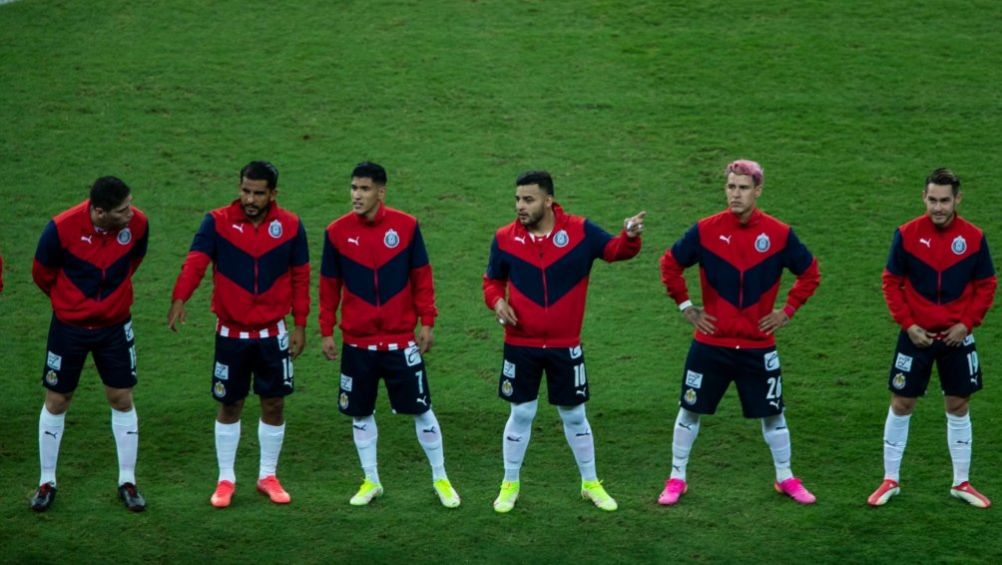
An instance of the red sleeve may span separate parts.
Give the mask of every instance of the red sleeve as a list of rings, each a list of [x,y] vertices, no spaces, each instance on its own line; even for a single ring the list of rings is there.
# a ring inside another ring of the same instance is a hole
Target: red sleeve
[[[885,269],[882,275],[882,289],[884,297],[893,319],[904,330],[915,324],[912,314],[905,297],[904,282],[905,277],[901,275],[896,275]]]
[[[972,331],[974,327],[979,326],[982,322],[993,302],[997,284],[997,279],[995,275],[972,281],[973,293],[962,321],[967,326],[968,331]]]
[[[672,254],[671,249],[667,249],[660,260],[661,280],[666,288],[669,295],[678,305],[690,299],[689,298],[686,282],[683,276],[684,268],[676,260]]]
[[[820,283],[821,276],[819,271],[817,258],[815,258],[809,267],[797,277],[787,296],[786,304],[783,310],[790,317],[813,295]]]
[[[630,259],[637,255],[641,249],[642,243],[640,235],[634,238],[628,237],[624,229],[618,236],[609,240],[604,249],[603,256],[603,260],[610,262]]]
[[[412,286],[414,307],[420,318],[421,325],[426,326],[433,327],[438,313],[435,303],[435,293],[431,265],[427,264],[423,266],[410,271],[410,282]]]
[[[310,263],[304,263],[306,264],[290,267],[292,292],[292,312],[295,326],[302,327],[306,326],[308,316],[310,308]]]
[[[485,303],[488,309],[493,311],[497,301],[506,297],[506,292],[507,280],[491,279],[484,275],[482,284]]]
[[[189,300],[200,283],[211,260],[208,255],[199,251],[190,251],[182,266],[181,271],[175,283],[172,295],[172,301],[180,299],[185,302]]]
[[[34,282],[46,296],[49,296],[58,276],[59,269],[47,267],[41,264],[37,259],[33,261],[32,274]]]

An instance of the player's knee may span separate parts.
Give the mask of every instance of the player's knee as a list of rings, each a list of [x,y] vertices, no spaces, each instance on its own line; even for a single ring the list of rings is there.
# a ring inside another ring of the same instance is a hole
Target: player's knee
[[[698,413],[688,410],[683,407],[680,407],[677,422],[686,426],[686,427],[690,427],[699,423],[700,419],[700,415]]]
[[[538,400],[534,400],[528,402],[520,403],[511,405],[511,419],[517,424],[521,426],[527,426],[531,424],[536,414],[538,405]]]
[[[906,416],[911,414],[916,404],[917,400],[916,398],[912,398],[895,395],[893,395],[891,401],[891,409],[896,416]]]
[[[585,404],[581,404],[573,407],[558,406],[558,412],[565,425],[575,427],[580,426],[586,423]]]
[[[968,415],[969,406],[968,397],[946,396],[945,398],[946,410],[948,414],[957,417],[962,417]]]
[[[106,396],[111,407],[112,408],[117,411],[124,412],[131,410],[133,403],[132,388],[122,389],[117,389],[108,387],[106,390]]]
[[[46,395],[44,403],[46,409],[50,414],[57,415],[61,414],[67,411],[72,399],[73,393],[65,394],[54,392],[50,390],[46,390]]]
[[[279,397],[269,398],[261,397],[261,420],[270,425],[281,425],[284,420],[284,397]]]
[[[784,413],[776,415],[762,418],[762,428],[764,433],[786,430],[787,426]]]

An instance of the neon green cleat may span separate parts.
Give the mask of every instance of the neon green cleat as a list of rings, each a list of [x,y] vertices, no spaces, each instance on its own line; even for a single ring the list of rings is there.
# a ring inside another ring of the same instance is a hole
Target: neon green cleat
[[[363,506],[367,505],[375,498],[383,494],[383,489],[380,484],[375,483],[367,479],[365,479],[356,494],[349,501],[352,506]]]
[[[581,494],[583,499],[590,500],[599,508],[606,511],[613,511],[617,510],[618,506],[617,502],[606,492],[600,481],[596,480],[594,481],[582,481]]]
[[[518,498],[520,485],[518,481],[503,481],[501,485],[500,491],[498,496],[493,503],[494,510],[499,513],[506,513],[512,510]]]
[[[450,508],[455,508],[460,506],[461,501],[459,496],[447,478],[446,478],[433,481],[433,487],[443,506]]]

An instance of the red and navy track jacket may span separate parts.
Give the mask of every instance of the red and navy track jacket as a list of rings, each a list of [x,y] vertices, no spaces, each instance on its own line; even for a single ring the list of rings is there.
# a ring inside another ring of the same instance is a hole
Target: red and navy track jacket
[[[662,281],[671,297],[679,305],[690,298],[682,272],[686,268],[699,262],[703,307],[708,314],[716,317],[716,333],[709,335],[694,330],[694,340],[713,346],[740,348],[765,348],[775,345],[775,337],[758,330],[759,320],[773,311],[784,267],[794,273],[798,278],[788,293],[784,310],[789,317],[808,300],[820,283],[820,274],[816,260],[788,225],[756,209],[746,224],[742,224],[738,215],[727,210],[701,220],[686,232],[660,259]]]
[[[416,218],[403,212],[380,204],[372,221],[351,211],[331,223],[326,229],[321,270],[319,322],[322,337],[332,336],[337,319],[337,308],[341,306],[340,328],[345,343],[360,347],[401,348],[414,339],[414,329],[419,317],[422,325],[433,327],[437,315],[432,272],[424,242]]]
[[[981,323],[992,303],[997,284],[994,267],[986,239],[980,229],[957,215],[945,229],[937,228],[926,214],[901,226],[895,231],[887,264],[882,276],[884,297],[894,319],[904,330],[915,324],[928,331],[943,332],[957,323],[963,323],[970,331]]]
[[[133,300],[132,276],[144,258],[148,247],[148,220],[139,209],[133,207],[134,214],[128,225],[118,230],[100,231],[93,225],[90,214],[90,201],[86,200],[58,215],[46,225],[39,241],[33,264],[32,275],[37,286],[50,298],[56,319],[68,324],[87,328],[105,327],[122,322],[128,318]]]
[[[533,239],[523,225],[517,220],[498,229],[492,242],[487,268],[483,278],[483,290],[486,307],[493,310],[498,300],[505,298],[516,313],[518,325],[505,325],[505,343],[517,346],[540,347],[574,347],[579,345],[590,271],[594,260],[600,258],[608,262],[630,259],[638,254],[641,248],[641,237],[629,238],[624,231],[615,237],[583,217],[566,214],[559,205],[554,204],[555,224],[549,237]]]
[[[237,331],[255,331],[273,326],[292,310],[295,326],[305,327],[310,305],[310,268],[306,231],[299,217],[272,202],[263,220],[256,227],[245,215],[239,199],[227,206],[213,210],[206,215],[195,237],[174,287],[172,299],[188,301],[200,283],[209,263],[213,264],[213,282],[212,309],[222,325]]]

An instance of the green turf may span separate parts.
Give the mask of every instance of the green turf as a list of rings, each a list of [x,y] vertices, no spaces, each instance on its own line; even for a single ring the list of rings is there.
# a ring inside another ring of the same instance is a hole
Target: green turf
[[[881,477],[881,435],[887,400],[886,373],[896,333],[880,294],[880,274],[894,227],[921,212],[921,180],[932,167],[951,166],[965,179],[963,212],[996,239],[1002,204],[994,197],[1000,161],[1002,43],[992,2],[646,2],[642,1],[154,2],[25,0],[0,7],[0,157],[4,174],[0,243],[7,287],[0,297],[4,421],[0,438],[0,560],[11,562],[371,561],[424,562],[806,562],[1000,561],[998,512],[971,509],[947,496],[950,474],[943,412],[934,389],[915,415],[904,465],[903,494],[879,511],[864,504]],[[439,507],[409,418],[392,416],[383,397],[379,403],[381,477],[388,492],[368,509],[346,505],[361,478],[347,420],[336,411],[337,367],[321,360],[315,315],[311,315],[307,350],[296,366],[298,392],[288,402],[288,433],[279,471],[294,503],[276,508],[252,490],[257,466],[256,407],[248,406],[237,464],[239,489],[232,508],[215,512],[207,503],[216,475],[209,387],[212,335],[207,282],[188,306],[189,322],[177,336],[164,327],[170,289],[203,212],[235,198],[239,166],[256,157],[274,161],[281,170],[280,201],[304,218],[318,270],[322,228],[348,209],[347,175],[360,159],[377,160],[389,169],[388,202],[419,216],[438,283],[437,347],[426,357],[451,477],[464,501],[455,512]],[[821,262],[822,287],[779,338],[796,471],[820,498],[815,507],[800,507],[771,492],[772,463],[756,422],[743,420],[732,391],[716,417],[706,418],[690,464],[690,492],[677,508],[660,508],[654,502],[667,471],[680,374],[690,332],[659,284],[657,258],[694,220],[723,208],[721,168],[736,156],[758,159],[767,171],[761,207],[793,225]],[[495,396],[502,335],[481,300],[480,282],[493,229],[512,220],[513,178],[527,168],[548,168],[555,176],[558,202],[611,230],[639,209],[648,210],[645,248],[633,262],[595,267],[584,331],[600,474],[621,510],[606,515],[578,498],[576,470],[554,409],[541,408],[523,474],[522,498],[511,515],[496,516],[489,506],[501,478],[500,443],[508,406]],[[51,512],[37,516],[25,508],[38,474],[37,425],[48,303],[31,283],[30,266],[36,240],[48,218],[82,199],[89,182],[106,173],[124,177],[151,220],[150,254],[135,279],[140,380],[136,395],[142,433],[138,474],[151,508],[143,515],[128,515],[114,498],[115,464],[107,407],[92,367],[87,370],[70,414],[58,472],[61,490]],[[1002,388],[997,384],[1002,326],[994,309],[978,335],[987,388],[972,401],[975,438],[973,476],[987,495],[1000,498]]]

